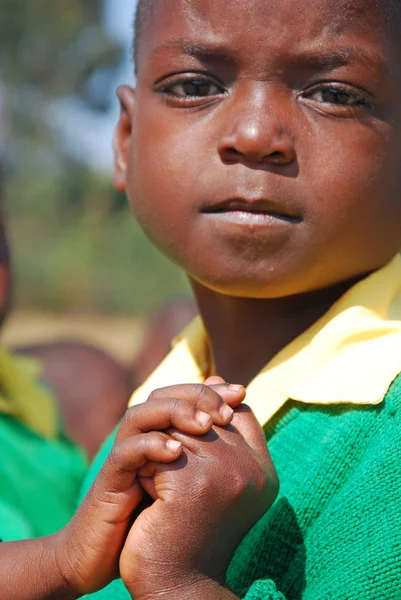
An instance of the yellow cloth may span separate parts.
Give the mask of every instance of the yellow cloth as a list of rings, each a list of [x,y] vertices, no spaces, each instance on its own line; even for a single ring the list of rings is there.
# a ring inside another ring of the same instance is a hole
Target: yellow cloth
[[[0,348],[0,413],[14,417],[20,422],[39,435],[46,438],[54,438],[57,434],[57,413],[51,393],[38,384],[41,368],[39,361],[14,356],[5,350]]]
[[[396,256],[390,263],[353,286],[339,299],[323,317],[275,356],[248,386],[246,400],[263,426],[289,399],[306,403],[323,404],[351,403],[356,404],[376,404],[382,401],[391,383],[401,370],[401,256]],[[132,396],[129,406],[146,401],[152,389],[180,383],[203,382],[210,371],[206,334],[200,318],[196,318],[178,338],[172,351],[148,379]]]

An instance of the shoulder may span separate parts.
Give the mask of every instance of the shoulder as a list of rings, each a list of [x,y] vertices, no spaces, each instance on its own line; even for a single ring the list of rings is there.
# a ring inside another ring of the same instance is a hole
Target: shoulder
[[[384,399],[384,401],[390,412],[397,411],[401,406],[401,372],[393,381],[389,387]]]
[[[118,361],[114,359],[106,352],[94,346],[82,342],[65,340],[32,345],[16,348],[15,351],[26,356],[33,356],[43,362],[45,379],[51,379],[55,381],[60,381],[66,378],[77,378],[82,382],[87,380],[95,372],[98,380],[106,381],[110,379],[114,383],[120,381],[126,384],[128,380],[128,371]]]
[[[72,341],[60,341],[16,349],[22,354],[38,358],[43,366],[43,379],[52,391],[57,402],[65,431],[72,440],[85,448],[90,457],[94,455],[106,436],[120,420],[126,409],[130,395],[135,385],[132,374],[122,365],[105,352],[88,344]]]

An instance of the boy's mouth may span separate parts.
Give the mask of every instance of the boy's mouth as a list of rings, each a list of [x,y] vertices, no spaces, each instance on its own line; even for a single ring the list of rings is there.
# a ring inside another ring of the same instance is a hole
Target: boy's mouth
[[[271,222],[275,220],[283,221],[294,224],[301,223],[301,219],[298,215],[293,214],[284,207],[278,207],[275,203],[265,199],[260,199],[250,200],[242,198],[233,198],[202,209],[202,214],[226,215],[226,217],[232,217],[232,220],[245,223],[250,222],[263,224],[268,221]]]

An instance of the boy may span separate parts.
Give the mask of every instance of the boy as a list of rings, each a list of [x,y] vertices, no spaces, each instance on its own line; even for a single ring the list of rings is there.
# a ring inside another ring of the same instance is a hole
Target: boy
[[[125,549],[131,549],[130,570],[121,573],[132,596],[138,599],[303,598],[308,600],[401,597],[401,502],[397,483],[400,460],[401,338],[401,266],[396,255],[401,245],[401,114],[399,98],[401,87],[401,19],[399,2],[367,0],[285,0],[266,2],[259,0],[151,0],[139,2],[136,40],[137,90],[119,90],[122,112],[115,139],[117,188],[126,191],[134,211],[149,237],[190,275],[204,325],[194,324],[157,372],[133,398],[142,403],[155,387],[201,380],[213,373],[248,386],[247,401],[264,427],[281,486],[279,499],[237,549],[226,577],[225,567],[235,547],[221,531],[225,515],[234,531],[244,523],[231,523],[223,498],[232,481],[229,468],[206,475],[187,466],[170,476],[178,491],[169,504],[157,502],[135,521]],[[115,584],[95,598],[125,598],[121,584]],[[198,479],[211,486],[209,493],[199,494]],[[226,580],[233,592],[222,586]]]
[[[399,598],[401,565],[398,478],[400,458],[401,340],[401,268],[398,256],[401,215],[399,153],[401,143],[399,6],[390,0],[282,0],[273,3],[260,0],[152,0],[140,2],[137,41],[137,90],[120,89],[122,112],[115,139],[117,188],[126,190],[137,217],[153,241],[189,274],[203,319],[186,330],[170,356],[136,394],[110,454],[72,523],[50,541],[0,550],[0,581],[18,555],[21,574],[36,574],[34,593],[24,596],[16,574],[3,596],[16,598],[73,597],[90,589],[98,589],[112,577],[119,556],[120,580],[94,598],[246,600]],[[236,408],[245,395],[240,386],[232,388],[213,375],[248,386],[246,398],[263,426],[282,487],[275,504],[276,482],[262,430],[246,407]],[[136,518],[129,532],[131,514],[143,497],[143,489],[156,501]],[[206,435],[195,424],[197,406],[204,408]],[[237,410],[230,417],[221,397]],[[166,443],[180,441],[175,450],[168,453]]]

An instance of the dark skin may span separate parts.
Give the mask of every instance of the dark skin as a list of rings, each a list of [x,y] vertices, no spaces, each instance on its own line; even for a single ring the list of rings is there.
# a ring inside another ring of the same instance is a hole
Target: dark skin
[[[399,250],[401,223],[400,173],[401,129],[399,20],[385,18],[390,2],[321,0],[266,2],[262,0],[158,0],[138,43],[137,90],[124,87],[119,90],[122,111],[115,139],[117,189],[126,191],[136,216],[153,242],[188,273],[205,323],[216,371],[226,379],[247,384],[270,358],[313,323],[354,283],[387,263]],[[226,493],[227,456],[215,452],[218,443],[227,441],[228,429],[213,428],[218,439],[205,448],[200,440],[172,433],[185,444],[186,467],[178,470],[156,465],[148,468],[156,487],[164,486],[158,500],[135,521],[121,556],[121,575],[132,596],[139,600],[162,598],[220,600],[237,598],[224,584],[226,567],[245,529],[252,502],[236,512],[245,490]],[[240,425],[243,414],[237,410],[235,424],[248,444],[254,435]],[[190,453],[207,453],[209,460],[195,467]],[[203,481],[205,494],[192,493],[190,482]],[[236,515],[229,530],[222,515],[232,514]],[[238,452],[237,463],[247,463],[249,456]],[[151,566],[163,564],[162,575]]]
[[[273,353],[315,321],[353,282],[387,262],[399,250],[400,212],[399,184],[400,126],[398,48],[384,23],[382,7],[368,1],[315,0],[266,2],[262,0],[159,0],[139,43],[138,91],[121,88],[122,113],[116,136],[116,185],[127,192],[138,218],[153,241],[189,274],[204,318],[217,372],[245,384]],[[156,390],[145,404],[130,410],[121,427],[116,444],[87,497],[70,525],[37,552],[22,542],[2,553],[0,564],[6,575],[22,560],[24,580],[34,564],[38,591],[26,597],[23,578],[1,594],[19,600],[51,597],[73,597],[104,585],[115,574],[116,564],[129,591],[136,600],[231,600],[237,597],[225,587],[225,572],[238,543],[274,500],[278,485],[261,429],[249,409],[238,407],[245,394],[214,378],[201,387],[181,386]],[[142,512],[129,530],[132,511],[139,507],[145,488],[156,501]],[[211,417],[202,430],[197,417],[200,405]],[[182,442],[175,453],[166,454],[167,439]],[[237,410],[222,421],[223,400]]]
[[[184,442],[199,463],[199,456],[194,445],[195,436],[204,436],[204,453],[209,463],[207,452],[211,439],[207,437],[213,425],[221,431],[220,445],[213,444],[214,459],[219,465],[221,451],[225,448],[226,466],[237,485],[237,496],[241,496],[245,486],[254,491],[248,499],[257,507],[248,518],[243,534],[273,502],[277,492],[277,478],[256,419],[248,411],[235,430],[227,432],[223,429],[233,421],[233,410],[246,397],[243,386],[226,384],[222,378],[212,376],[202,385],[184,385],[154,391],[146,403],[128,410],[119,428],[112,451],[93,485],[69,524],[55,534],[38,539],[0,543],[0,597],[12,600],[74,600],[84,594],[95,592],[105,586],[122,571],[131,581],[132,542],[124,554],[122,550],[135,512],[139,514],[152,498],[156,500],[165,493],[169,496],[170,477],[161,470],[162,464],[176,461],[179,473],[182,465],[177,460],[183,455]],[[44,363],[44,379],[52,387],[59,405],[65,429],[75,441],[81,442],[93,454],[98,445],[120,419],[128,397],[117,403],[118,395],[125,389],[119,372],[113,374],[112,361],[100,352],[83,344],[60,342],[19,349],[23,353],[39,357]],[[0,325],[6,317],[10,302],[11,281],[8,249],[3,220],[0,218]],[[209,481],[205,479],[196,486],[200,494],[204,495]],[[247,460],[240,463],[236,460],[236,447]],[[237,544],[241,535],[239,530],[234,530]],[[238,517],[234,512],[226,526]],[[251,440],[245,443],[245,432]],[[185,436],[181,441],[173,437]],[[244,507],[239,502],[237,511]],[[180,485],[190,485],[183,481]]]
[[[70,523],[54,535],[37,539],[0,544],[0,597],[12,600],[74,600],[84,594],[95,592],[109,583],[121,570],[130,579],[132,572],[130,568],[135,541],[121,554],[131,524],[133,511],[142,509],[146,489],[153,499],[164,497],[168,501],[171,494],[171,479],[168,472],[164,474],[162,464],[177,461],[178,471],[189,472],[176,460],[183,456],[183,441],[175,438],[181,436],[189,448],[194,448],[195,436],[203,436],[207,448],[208,434],[213,435],[212,425],[231,441],[226,453],[226,466],[231,469],[233,480],[239,488],[252,482],[251,499],[257,508],[248,519],[250,526],[273,503],[277,490],[277,480],[265,444],[261,457],[262,439],[259,427],[254,417],[247,413],[238,431],[225,432],[225,428],[233,421],[233,408],[237,407],[246,396],[243,386],[229,386],[221,378],[212,377],[202,385],[182,385],[153,391],[147,402],[128,410],[119,428],[113,448],[94,483]],[[237,444],[241,447],[242,456],[248,459],[239,464],[235,457]],[[199,492],[205,494],[207,481],[203,480],[203,485],[197,485]],[[250,444],[245,443],[244,433],[248,433]],[[246,465],[249,472],[243,472]],[[156,504],[160,508],[160,499]]]
[[[242,385],[230,386],[220,377],[211,377],[202,385],[183,385],[155,390],[146,403],[128,410],[119,429],[112,451],[76,514],[67,526],[53,535],[40,539],[0,544],[0,597],[15,600],[74,599],[102,588],[120,573],[128,586],[136,586],[136,573],[133,567],[137,562],[141,580],[148,573],[160,589],[159,574],[152,574],[153,562],[141,565],[143,546],[141,542],[148,518],[164,519],[165,507],[167,522],[175,525],[178,517],[185,527],[187,523],[192,527],[194,536],[209,534],[200,520],[196,527],[188,522],[197,514],[194,503],[188,502],[183,506],[176,502],[176,495],[186,489],[190,492],[188,498],[197,496],[201,507],[208,502],[212,491],[218,496],[220,509],[209,523],[223,542],[224,550],[217,561],[214,556],[200,558],[185,539],[170,566],[189,559],[207,574],[213,568],[220,588],[232,552],[246,533],[273,503],[277,493],[278,481],[260,427],[252,413],[246,409],[234,411],[246,396]],[[144,509],[145,490],[155,502],[141,513],[135,527],[130,531],[134,511]],[[206,577],[198,570],[190,582],[196,582],[196,588]],[[162,465],[174,462],[174,468],[165,471]],[[227,483],[222,494],[219,485],[225,478]],[[224,521],[215,516],[226,514]]]
[[[38,539],[0,543],[0,597],[12,600],[74,600],[84,594],[94,592],[105,586],[121,572],[131,581],[132,550],[135,546],[135,540],[122,552],[135,510],[139,514],[151,499],[169,498],[170,476],[162,471],[162,464],[176,461],[177,473],[190,474],[193,469],[181,469],[184,444],[192,451],[192,460],[199,462],[199,455],[194,444],[195,436],[204,436],[204,457],[210,462],[208,452],[211,440],[207,437],[213,425],[221,431],[220,445],[213,444],[214,462],[219,464],[223,449],[226,456],[225,464],[238,488],[236,496],[241,498],[244,487],[250,486],[254,491],[249,499],[255,507],[242,534],[269,508],[277,493],[277,478],[256,419],[247,411],[235,430],[227,432],[223,429],[233,421],[233,411],[245,398],[245,389],[240,385],[231,386],[218,377],[211,377],[202,385],[182,385],[154,391],[146,403],[128,410],[119,428],[113,448],[97,479],[69,524],[57,533]],[[51,384],[59,404],[65,427],[72,437],[94,453],[98,444],[119,419],[122,406],[114,401],[121,388],[110,374],[110,360],[95,349],[69,341],[23,349],[24,353],[37,356],[44,362],[44,380]],[[0,318],[4,320],[9,306],[11,283],[8,249],[3,222],[0,218]],[[198,493],[204,495],[209,489],[208,480],[197,482]],[[240,463],[236,460],[238,445],[242,456],[249,460]],[[194,482],[181,481],[180,485],[194,489]],[[233,529],[238,544],[241,531]],[[245,433],[250,439],[250,443],[245,443]],[[237,511],[244,507],[239,503]]]
[[[389,41],[381,10],[367,10],[365,1],[352,2],[352,16],[336,2],[311,1],[296,7],[297,21],[291,18],[295,2],[192,1],[183,3],[174,1],[175,6],[160,0],[139,42],[137,91],[124,87],[118,91],[123,110],[116,138],[116,186],[126,191],[138,219],[154,243],[188,272],[210,336],[217,373],[228,379],[247,383],[265,361],[322,315],[333,302],[357,279],[383,265],[398,251],[401,216],[399,154],[401,124],[398,97],[400,82],[397,49]],[[234,211],[246,204],[245,209],[264,211],[259,217]]]

